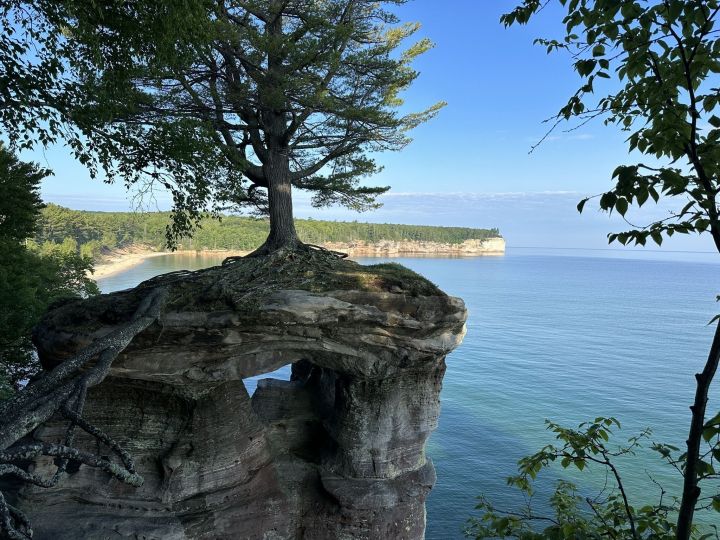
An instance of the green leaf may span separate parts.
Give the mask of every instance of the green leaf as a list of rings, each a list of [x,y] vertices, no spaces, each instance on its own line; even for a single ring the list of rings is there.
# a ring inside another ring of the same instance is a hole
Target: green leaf
[[[612,192],[607,192],[602,195],[600,201],[600,205],[603,210],[610,210],[614,207],[617,200],[617,196]]]
[[[597,64],[597,60],[579,60],[575,65],[578,73],[582,76],[587,76],[591,74],[594,70]]]
[[[712,475],[716,472],[712,464],[703,460],[700,460],[697,465],[697,470],[699,474],[708,475]]]
[[[622,197],[618,198],[615,204],[615,208],[621,216],[625,215],[628,209],[628,202],[626,198]]]
[[[663,241],[662,235],[660,231],[656,230],[654,230],[650,232],[651,237],[655,243],[659,246],[661,246]]]
[[[702,436],[705,441],[708,442],[712,439],[717,435],[720,434],[720,429],[713,427],[708,427],[703,430]]]
[[[618,187],[626,188],[633,185],[637,176],[638,171],[638,167],[629,167],[621,167],[618,173]]]

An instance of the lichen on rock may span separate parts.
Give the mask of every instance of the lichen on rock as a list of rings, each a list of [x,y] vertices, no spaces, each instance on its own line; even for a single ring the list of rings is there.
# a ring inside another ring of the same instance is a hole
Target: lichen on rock
[[[101,471],[80,466],[52,489],[22,488],[13,502],[32,519],[36,538],[161,538],[165,539],[238,538],[423,538],[425,523],[425,499],[435,480],[434,468],[424,451],[426,440],[437,425],[445,356],[459,345],[464,334],[466,311],[462,300],[448,296],[424,278],[398,265],[364,266],[320,253],[309,252],[243,259],[203,271],[159,276],[132,289],[66,304],[49,313],[34,334],[43,365],[49,369],[123,323],[150,289],[165,287],[169,295],[157,322],[139,334],[112,364],[109,378],[89,391],[86,408],[88,420],[102,427],[134,455],[143,486],[131,487],[109,478]],[[291,381],[261,380],[254,395],[249,396],[242,379],[276,370],[292,363]],[[55,441],[64,426],[59,419],[35,431],[35,439]],[[35,471],[52,470],[52,460],[37,460]],[[78,437],[78,443],[102,451],[95,439]]]

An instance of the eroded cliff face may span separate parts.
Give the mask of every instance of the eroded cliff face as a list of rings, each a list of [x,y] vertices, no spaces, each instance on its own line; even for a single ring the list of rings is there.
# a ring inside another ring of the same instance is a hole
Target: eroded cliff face
[[[459,243],[446,243],[423,241],[398,241],[382,240],[370,243],[365,241],[324,243],[326,248],[346,253],[353,257],[385,257],[408,256],[446,256],[465,257],[491,255],[505,255],[505,240],[499,237],[482,240],[469,239]]]
[[[423,538],[425,523],[425,500],[435,481],[434,467],[424,452],[425,442],[437,425],[445,356],[463,340],[466,311],[462,301],[448,296],[418,276],[393,264],[367,268],[343,260],[308,270],[288,262],[263,266],[242,260],[234,264],[191,274],[163,276],[130,290],[68,304],[50,313],[35,335],[44,365],[49,368],[114,328],[128,317],[151,288],[165,286],[171,293],[159,321],[137,337],[112,366],[111,376],[89,392],[86,417],[129,449],[145,482],[140,488],[127,486],[85,466],[73,469],[54,489],[22,488],[16,502],[32,521],[36,539],[120,538],[205,539],[227,538],[278,539]],[[250,397],[242,379],[269,372],[292,363],[291,381],[264,379]],[[35,432],[34,437],[47,441],[59,439],[66,425],[58,420]],[[50,460],[34,463],[36,472],[53,473]],[[102,454],[95,441],[88,438],[77,443]]]

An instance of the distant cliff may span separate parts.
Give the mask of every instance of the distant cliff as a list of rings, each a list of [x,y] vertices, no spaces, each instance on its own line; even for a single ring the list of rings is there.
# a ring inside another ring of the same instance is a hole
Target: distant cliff
[[[427,241],[392,241],[382,240],[375,242],[358,241],[348,242],[331,242],[323,244],[326,248],[347,253],[351,256],[400,256],[405,255],[454,256],[504,255],[505,251],[505,241],[502,237],[481,240],[475,239],[466,240],[460,243],[447,243]]]
[[[410,253],[473,255],[504,252],[504,242],[497,228],[448,227],[327,221],[296,219],[295,224],[301,241],[312,244],[338,246],[340,251],[350,251],[358,255],[374,253],[381,256]],[[76,211],[50,204],[43,211],[38,232],[34,240],[28,241],[41,249],[58,246],[95,258],[114,250],[125,250],[142,247],[162,252],[166,245],[166,227],[171,222],[168,212],[136,213]],[[176,247],[180,250],[193,250],[252,251],[263,243],[268,233],[268,220],[228,215],[219,220],[204,219],[191,238],[180,239]],[[363,245],[374,246],[371,250],[356,251]]]

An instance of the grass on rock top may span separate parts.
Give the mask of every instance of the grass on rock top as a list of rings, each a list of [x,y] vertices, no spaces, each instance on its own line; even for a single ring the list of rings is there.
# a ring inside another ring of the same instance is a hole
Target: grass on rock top
[[[277,290],[305,290],[318,293],[337,290],[356,290],[368,292],[388,292],[405,294],[411,296],[447,296],[438,287],[425,278],[403,266],[395,263],[364,265],[338,257],[325,250],[294,250],[277,252],[264,257],[234,257],[227,259],[223,265],[193,272],[176,272],[155,277],[140,284],[138,290],[158,286],[168,286],[170,293],[166,309],[187,311],[202,310],[246,310],[262,304],[264,299]]]

